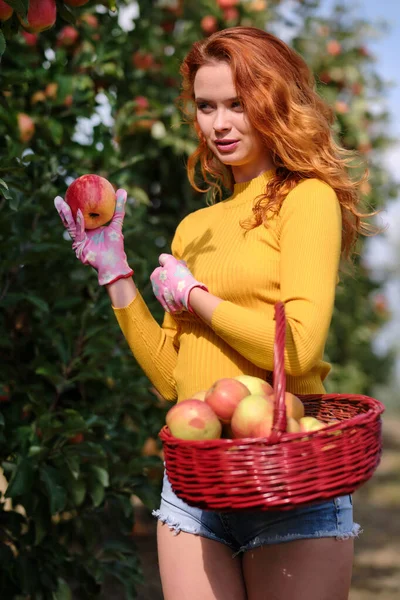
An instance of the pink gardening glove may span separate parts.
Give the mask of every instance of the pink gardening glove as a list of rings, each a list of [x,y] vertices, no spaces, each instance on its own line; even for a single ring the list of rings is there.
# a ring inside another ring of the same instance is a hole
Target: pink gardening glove
[[[178,313],[187,310],[192,313],[194,313],[188,302],[190,292],[193,288],[198,287],[208,291],[207,287],[195,279],[188,268],[185,261],[175,259],[172,255],[166,254],[161,254],[159,258],[159,262],[161,266],[154,270],[150,277],[154,294],[163,307],[165,311],[172,313]]]
[[[133,274],[133,270],[129,267],[124,249],[124,237],[122,233],[122,227],[125,214],[125,207],[127,192],[120,188],[116,193],[116,208],[111,223],[107,226],[102,226],[92,230],[85,230],[82,212],[78,209],[75,222],[68,204],[59,196],[54,199],[54,203],[62,221],[73,241],[72,247],[80,261],[93,267],[98,273],[98,280],[100,285],[106,285],[114,282],[121,278],[127,278]]]

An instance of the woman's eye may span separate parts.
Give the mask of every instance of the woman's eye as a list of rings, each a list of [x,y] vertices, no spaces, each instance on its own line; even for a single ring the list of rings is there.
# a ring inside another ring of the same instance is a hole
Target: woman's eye
[[[243,107],[241,101],[237,100],[237,101],[232,102],[232,108],[238,111],[242,111],[243,109]]]
[[[198,110],[205,111],[211,109],[211,107],[208,103],[204,102],[201,102],[197,104],[197,106]]]

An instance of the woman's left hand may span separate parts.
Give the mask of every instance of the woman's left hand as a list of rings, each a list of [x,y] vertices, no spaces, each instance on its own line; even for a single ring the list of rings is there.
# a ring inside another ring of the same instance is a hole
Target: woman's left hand
[[[178,313],[187,310],[193,313],[189,304],[189,296],[190,292],[193,288],[198,287],[208,291],[207,287],[195,279],[188,268],[185,261],[175,259],[172,255],[166,254],[161,254],[159,258],[160,267],[156,268],[153,272],[150,277],[154,294],[165,310],[170,313]]]

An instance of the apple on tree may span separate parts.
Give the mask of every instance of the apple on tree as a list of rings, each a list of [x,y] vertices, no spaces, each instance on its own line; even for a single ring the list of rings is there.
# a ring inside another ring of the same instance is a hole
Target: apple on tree
[[[111,220],[114,214],[116,203],[116,193],[111,183],[106,179],[100,176],[92,174],[86,174],[76,179],[68,188],[66,192],[65,199],[71,210],[72,214],[75,220],[78,209],[80,209],[84,219],[85,229],[95,229],[105,224]]]

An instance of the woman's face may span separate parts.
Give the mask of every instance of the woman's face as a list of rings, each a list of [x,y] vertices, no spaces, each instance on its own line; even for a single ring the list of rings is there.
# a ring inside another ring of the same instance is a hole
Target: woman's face
[[[250,124],[243,109],[241,101],[237,96],[230,66],[225,62],[216,62],[202,67],[197,71],[194,82],[194,91],[197,110],[197,121],[209,147],[222,163],[230,165],[236,182],[241,182],[250,180],[273,167],[271,156],[254,127]]]

